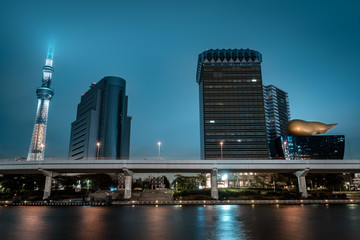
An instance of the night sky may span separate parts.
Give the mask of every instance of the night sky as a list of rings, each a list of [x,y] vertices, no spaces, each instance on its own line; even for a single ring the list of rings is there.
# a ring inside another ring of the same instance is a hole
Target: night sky
[[[168,1],[53,1],[1,1],[0,6],[0,82],[0,124],[0,159],[27,156],[33,128],[37,103],[35,91],[41,84],[42,71],[49,42],[54,39],[54,72],[52,87],[56,92],[50,105],[45,158],[66,158],[68,154],[71,122],[75,121],[77,105],[82,94],[88,90],[91,83],[99,81],[103,76],[118,76],[127,80],[127,94],[129,98],[129,114],[132,118],[130,156],[134,159],[157,157],[157,141],[162,141],[161,156],[170,159],[198,159],[200,155],[199,105],[198,86],[195,79],[198,54],[207,49],[250,48],[260,51],[263,55],[262,71],[264,84],[272,84],[289,93],[291,118],[340,124],[327,134],[344,134],[346,138],[346,158],[360,158],[360,81],[359,77],[360,35],[360,3],[356,1],[212,1]]]

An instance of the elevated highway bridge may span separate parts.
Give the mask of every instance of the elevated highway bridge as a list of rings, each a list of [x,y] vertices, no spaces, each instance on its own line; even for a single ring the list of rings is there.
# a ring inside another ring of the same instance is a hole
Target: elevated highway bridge
[[[211,197],[218,200],[217,177],[217,172],[250,172],[257,173],[261,172],[272,173],[293,173],[298,177],[299,190],[304,198],[308,197],[306,186],[306,181],[305,177],[308,172],[317,173],[356,173],[360,172],[360,160],[68,160],[22,161],[0,161],[0,174],[42,174],[46,177],[44,193],[44,199],[49,198],[51,193],[52,178],[59,175],[64,175],[72,173],[125,173],[125,199],[131,198],[131,191],[132,177],[133,173],[211,173]]]

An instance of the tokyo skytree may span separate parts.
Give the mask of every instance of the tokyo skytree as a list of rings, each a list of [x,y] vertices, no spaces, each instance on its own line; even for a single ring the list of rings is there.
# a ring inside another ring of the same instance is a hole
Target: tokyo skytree
[[[53,64],[53,46],[54,45],[50,44],[45,64],[43,68],[42,83],[41,87],[37,88],[36,91],[38,102],[35,123],[29,150],[27,158],[27,161],[37,161],[44,160],[45,143],[46,137],[46,132],[48,117],[49,104],[54,94],[54,90],[50,88],[52,77],[54,70],[52,66]]]

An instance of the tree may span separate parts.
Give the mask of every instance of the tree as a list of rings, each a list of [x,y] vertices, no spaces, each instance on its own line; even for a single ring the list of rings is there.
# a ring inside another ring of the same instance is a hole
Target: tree
[[[23,179],[23,185],[22,189],[25,190],[32,191],[36,189],[40,190],[41,191],[44,189],[45,185],[45,176],[37,174],[30,174],[28,175],[24,175],[22,179]]]
[[[74,189],[75,185],[76,186],[79,179],[77,176],[58,176],[54,178],[58,184],[57,186],[62,185],[60,186],[64,187],[64,190],[70,191]]]
[[[314,174],[310,173],[306,175],[307,181],[313,182],[312,183],[314,188],[317,187],[322,186],[328,189],[329,190],[340,189],[344,182],[344,179],[342,174],[331,173],[329,174]]]
[[[117,186],[117,182],[111,178],[108,174],[92,174],[90,175],[82,175],[81,178],[82,182],[84,182],[84,184],[87,184],[87,180],[89,180],[90,185],[90,189],[93,190],[104,189],[108,189],[112,186]]]
[[[198,189],[198,188],[200,181],[203,181],[203,177],[197,176],[185,176],[178,174],[176,178],[172,183],[175,187],[176,190],[194,189]],[[205,180],[206,182],[206,177]]]
[[[14,191],[18,191],[22,190],[22,188],[23,182],[21,178],[23,176],[19,175],[4,175],[2,179],[1,177],[1,184],[5,190],[7,190],[11,192]]]
[[[203,186],[207,185],[206,184],[206,175],[203,173],[201,173],[197,175],[197,180],[200,186],[200,184]]]

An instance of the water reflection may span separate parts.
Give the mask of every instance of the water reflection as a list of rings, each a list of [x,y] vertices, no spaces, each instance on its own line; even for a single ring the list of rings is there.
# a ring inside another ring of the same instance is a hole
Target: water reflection
[[[224,205],[220,206],[214,206],[216,209],[216,215],[218,216],[218,220],[215,222],[216,232],[213,232],[217,239],[222,239],[226,240],[235,239],[247,239],[246,236],[246,232],[243,228],[243,225],[241,215],[241,211],[238,206],[232,205]]]
[[[305,208],[297,206],[279,206],[277,210],[273,215],[277,216],[276,220],[277,224],[274,224],[274,228],[273,232],[276,234],[279,239],[313,239],[312,231],[310,231],[312,223],[311,219],[308,219],[309,215],[311,215],[311,211],[309,208]],[[277,212],[281,212],[281,215],[277,214]]]
[[[79,220],[74,233],[77,239],[101,239],[106,234],[107,230],[107,220],[108,222],[107,215],[108,209],[104,209],[100,207],[84,207],[73,210],[77,210]]]
[[[20,239],[28,239],[29,236],[31,236],[35,239],[41,239],[42,237],[41,235],[44,231],[46,227],[46,217],[48,214],[48,208],[28,207],[19,207],[20,211],[15,211],[18,209],[11,208],[7,208],[12,212],[12,216],[9,220],[8,224],[11,226],[12,230],[9,234],[9,238]]]
[[[359,205],[351,204],[335,206],[316,205],[294,206],[275,206],[221,205],[215,206],[211,205],[201,206],[169,206],[101,207],[0,207],[0,239],[7,239],[11,240],[20,239],[24,240],[31,239],[68,239],[154,239],[219,239],[223,240],[240,239],[359,239],[360,233],[360,220]]]

